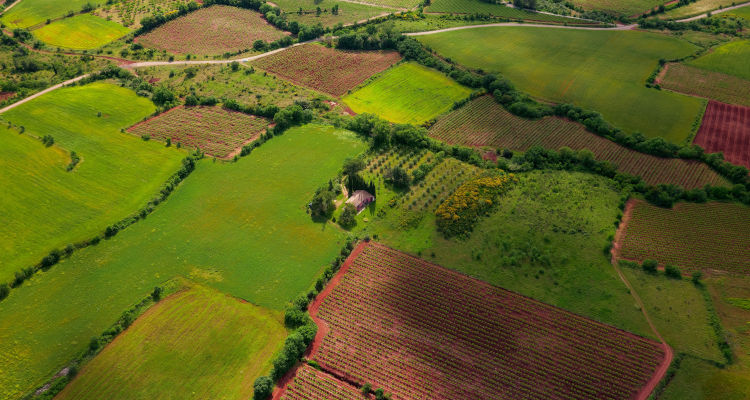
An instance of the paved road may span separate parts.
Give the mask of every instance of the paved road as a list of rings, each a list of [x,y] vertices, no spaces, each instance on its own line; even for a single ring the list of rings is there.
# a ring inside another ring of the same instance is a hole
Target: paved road
[[[405,33],[406,36],[418,36],[434,34],[444,32],[468,29],[495,27],[508,27],[512,26],[533,27],[548,28],[565,29],[588,30],[598,30],[621,31],[634,29],[637,25],[636,24],[626,25],[621,25],[609,28],[605,27],[584,27],[572,26],[550,25],[540,24],[518,23],[508,22],[510,23],[499,23],[476,25],[462,26],[422,32]]]
[[[710,12],[712,16],[713,15],[739,8],[750,6],[750,3],[744,3],[746,4],[742,4],[724,8],[724,9],[712,11]],[[694,17],[678,20],[676,21],[679,22],[689,22],[708,17],[709,12],[705,14],[702,14]]]

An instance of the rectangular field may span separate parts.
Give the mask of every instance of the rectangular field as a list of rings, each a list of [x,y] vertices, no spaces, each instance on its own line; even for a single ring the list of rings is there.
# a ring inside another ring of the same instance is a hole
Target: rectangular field
[[[610,161],[617,165],[620,171],[643,178],[648,184],[672,183],[691,189],[710,185],[728,185],[727,181],[703,163],[679,159],[656,157],[629,149],[588,131],[580,124],[554,117],[546,117],[540,120],[528,120],[509,113],[490,96],[484,96],[474,100],[463,107],[441,118],[430,130],[430,136],[448,143],[479,147],[507,148],[516,151],[525,151],[537,145],[556,150],[564,146],[569,147],[574,150],[589,149],[594,153],[596,159]]]
[[[26,28],[43,23],[48,19],[53,19],[61,17],[71,11],[78,11],[85,5],[92,2],[88,0],[69,0],[65,1],[55,0],[22,0],[17,3],[7,12],[3,14],[0,20],[11,29],[16,28]]]
[[[694,141],[708,152],[722,152],[726,160],[738,165],[742,165],[750,168],[750,107],[737,106],[711,101],[708,106],[698,133]]]
[[[220,5],[215,5],[207,8],[203,8],[169,22],[135,39],[135,42],[144,46],[166,51],[177,54],[214,55],[251,49],[256,40],[271,42],[281,38],[288,34],[270,25],[257,11],[235,7]]]
[[[278,0],[273,3],[278,5],[284,13],[289,21],[295,21],[305,25],[313,25],[320,23],[324,26],[332,26],[340,23],[347,24],[366,20],[366,19],[397,11],[391,8],[387,8],[369,5],[364,3],[335,0]],[[333,14],[331,10],[334,6],[338,6],[338,14]],[[317,12],[318,6],[322,11],[319,15]]]
[[[83,368],[71,383],[55,398],[61,400],[107,399],[112,400],[143,400],[161,398],[247,399],[253,396],[253,380],[269,370],[273,355],[282,345],[286,332],[277,315],[264,309],[205,287],[194,286],[164,299],[152,307]]]
[[[205,107],[201,106],[187,107],[179,106],[158,116],[139,123],[126,130],[131,133],[141,137],[147,135],[152,139],[164,141],[169,138],[174,146],[178,144],[189,149],[199,148],[208,155],[220,158],[231,158],[245,145],[256,139],[264,132],[269,123],[267,119],[217,107]]]
[[[636,200],[629,203],[622,234],[620,254],[622,258],[641,262],[645,259],[655,259],[661,264],[669,264],[681,267],[685,273],[700,270],[716,270],[745,275],[750,273],[750,236],[747,231],[750,224],[750,207],[739,204],[714,202],[705,204],[679,203],[672,209],[666,209],[650,205],[644,201]]]
[[[597,10],[628,16],[638,15],[646,12],[664,3],[664,0],[579,0],[573,0],[572,3],[587,10]]]
[[[532,12],[507,6],[500,4],[494,4],[479,0],[432,0],[430,5],[424,11],[436,13],[472,14],[476,13],[483,14],[488,14],[499,17],[529,21],[564,23],[583,24],[589,23],[598,24],[595,22],[561,16]]]
[[[133,29],[141,27],[140,22],[143,17],[153,15],[159,13],[166,15],[178,10],[179,5],[187,5],[191,0],[131,0],[127,1],[116,1],[101,5],[103,6],[93,12],[100,16],[111,20]]]
[[[296,84],[324,92],[336,96],[342,96],[363,82],[371,76],[383,71],[401,59],[400,55],[393,51],[344,51],[326,47],[318,44],[308,44],[301,46],[297,46],[290,49],[252,62],[256,66],[280,76]]]
[[[310,355],[324,370],[358,385],[369,383],[375,388],[382,388],[398,399],[579,398],[617,399],[634,398],[664,360],[664,351],[658,343],[487,284],[375,243],[363,243],[355,250],[329,286],[310,307],[311,314],[322,327]]]
[[[114,22],[89,14],[82,14],[63,19],[44,26],[33,31],[33,35],[48,45],[55,47],[83,50],[93,49],[102,46],[127,34],[131,30]]]
[[[372,113],[393,122],[420,124],[433,118],[440,114],[450,110],[454,103],[467,97],[472,93],[470,89],[459,84],[437,71],[413,62],[407,62],[388,70],[364,87],[342,98],[342,101],[357,113]]]
[[[750,80],[745,80],[734,76],[702,69],[679,63],[668,65],[663,77],[658,82],[662,87],[679,92],[707,98],[726,103],[742,105],[750,107]]]
[[[699,99],[674,93],[646,88],[643,83],[656,68],[660,58],[677,58],[689,55],[698,50],[696,46],[677,38],[639,31],[588,31],[557,28],[513,27],[489,27],[438,33],[416,37],[439,53],[465,66],[503,74],[520,90],[540,99],[556,103],[571,103],[584,108],[600,112],[607,121],[629,133],[638,131],[649,137],[660,136],[672,142],[681,143],[690,135],[695,121],[702,111],[703,102]]]
[[[746,80],[750,80],[750,67],[747,62],[750,58],[750,40],[747,39],[730,42],[711,49],[711,51],[693,60],[688,61],[686,64],[692,66],[737,77]]]

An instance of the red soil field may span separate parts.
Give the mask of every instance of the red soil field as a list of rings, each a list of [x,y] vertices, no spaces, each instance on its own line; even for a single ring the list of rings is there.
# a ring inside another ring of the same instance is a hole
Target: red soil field
[[[725,104],[710,100],[703,118],[701,126],[695,138],[694,143],[701,146],[709,153],[723,152],[725,160],[737,165],[742,165],[750,168],[750,108],[741,106]]]
[[[609,161],[617,165],[620,171],[643,178],[646,183],[654,185],[664,183],[676,184],[689,189],[712,185],[729,185],[727,181],[705,164],[691,160],[655,157],[626,148],[586,130],[583,125],[555,117],[546,117],[539,120],[528,120],[511,114],[489,96],[483,96],[439,119],[429,132],[430,136],[450,144],[457,144],[478,147],[506,148],[516,151],[525,151],[536,145],[555,150],[565,146],[574,150],[589,149],[594,153],[596,159]]]
[[[739,204],[714,202],[705,204],[677,203],[672,210],[653,206],[641,200],[635,200],[628,203],[627,213],[631,215],[622,233],[622,240],[616,244],[619,248],[619,256],[623,259],[640,262],[646,259],[654,259],[662,265],[669,264],[680,267],[684,274],[699,270],[713,270],[745,275],[750,274],[750,235],[747,230],[750,225],[750,207]]]
[[[269,42],[279,39],[288,34],[276,28],[263,19],[259,13],[252,10],[220,5],[216,5],[207,8],[203,8],[169,22],[144,35],[137,37],[134,41],[143,45],[177,54],[214,55],[251,49],[254,41],[259,39]]]
[[[396,399],[509,399],[532,398],[557,399],[626,399],[644,395],[640,393],[665,358],[664,350],[658,343],[491,285],[375,243],[361,243],[331,282],[310,307],[310,313],[321,328],[309,355],[330,375],[357,386],[368,383],[374,388],[382,388]]]
[[[274,397],[274,399],[289,400],[306,400],[315,399],[338,400],[361,400],[365,398],[359,390],[351,385],[341,381],[334,377],[324,372],[319,371],[307,364],[303,364],[297,369],[291,382],[286,385],[283,391]]]
[[[268,120],[258,117],[217,107],[205,107],[201,106],[189,107],[180,106],[128,128],[128,132],[139,136],[148,135],[153,139],[162,140],[171,139],[173,145],[180,143],[182,147],[191,149],[199,148],[207,154],[220,158],[231,158],[240,150],[242,146],[258,138],[268,126]]]
[[[257,60],[252,63],[262,69],[276,74],[296,84],[314,89],[336,96],[342,96],[363,82],[371,76],[383,71],[400,60],[400,55],[394,51],[346,51],[338,50],[314,43],[295,47]]]

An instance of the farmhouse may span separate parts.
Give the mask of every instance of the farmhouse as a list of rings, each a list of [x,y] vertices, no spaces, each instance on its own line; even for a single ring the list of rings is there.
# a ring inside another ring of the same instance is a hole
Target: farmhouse
[[[375,200],[375,196],[364,190],[356,190],[353,194],[347,201],[346,203],[354,205],[357,211],[357,212],[361,212],[367,205],[371,203]]]

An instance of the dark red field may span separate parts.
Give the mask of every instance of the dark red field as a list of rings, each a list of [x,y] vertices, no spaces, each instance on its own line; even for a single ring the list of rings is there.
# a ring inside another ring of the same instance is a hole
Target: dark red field
[[[302,364],[296,371],[293,380],[273,399],[290,400],[309,400],[313,399],[340,400],[360,400],[365,398],[357,388],[338,379],[324,372],[319,371],[312,367],[306,364]]]
[[[704,148],[708,153],[722,152],[726,160],[738,165],[742,165],[750,168],[750,107],[726,104],[714,101],[709,101],[701,126],[693,142]]]
[[[320,329],[309,358],[318,362],[326,375],[342,379],[341,385],[359,386],[367,382],[392,394],[394,399],[627,399],[643,396],[642,390],[665,358],[663,348],[658,343],[493,286],[375,243],[364,243],[357,248],[326,289],[309,308]]]

